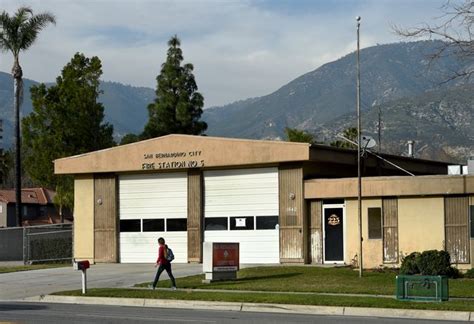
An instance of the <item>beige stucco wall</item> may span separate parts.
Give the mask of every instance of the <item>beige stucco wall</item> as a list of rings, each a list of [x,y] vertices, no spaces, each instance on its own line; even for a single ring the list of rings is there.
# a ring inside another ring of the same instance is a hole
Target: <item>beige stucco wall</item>
[[[366,177],[362,179],[362,191],[363,197],[402,196],[434,196],[460,194],[470,194],[474,193],[474,176],[470,175],[431,175],[427,176],[418,176],[414,177],[406,176],[378,177]],[[336,179],[311,179],[305,181],[305,199],[322,199],[346,197],[347,198],[353,198],[357,197],[357,178],[340,178]]]
[[[203,136],[179,135],[173,134],[165,136],[84,154],[60,159],[54,161],[56,174],[84,174],[110,172],[149,171],[163,171],[175,169],[182,169],[226,167],[250,165],[265,165],[285,162],[304,161],[309,160],[310,145],[305,143],[274,141],[246,140]]]
[[[415,198],[398,198],[398,217],[399,249],[400,256],[402,257],[415,251],[421,252],[427,250],[435,249],[440,250],[444,249],[444,197],[434,197],[430,198],[424,197],[419,197]]]
[[[444,222],[444,197],[417,197],[413,198],[398,198],[398,229],[400,261],[403,256],[415,251],[423,252],[422,251],[434,249],[443,250],[445,233]],[[382,199],[364,199],[362,204],[363,250],[364,268],[374,268],[384,266],[398,266],[401,264],[383,264],[383,239],[368,239],[368,214],[367,209],[371,207],[382,207]],[[350,265],[355,256],[358,255],[358,241],[357,200],[353,199],[346,199],[345,203],[346,205],[346,250],[344,262]],[[462,270],[470,269],[474,264],[474,239],[471,239],[471,264],[466,264],[458,265],[458,268]],[[474,195],[470,199],[470,204],[474,206]]]
[[[363,242],[363,268],[374,268],[383,266],[383,257],[382,253],[383,247],[383,243],[382,239],[368,239],[368,208],[375,207],[382,207],[381,199],[368,199],[362,201],[362,234],[364,239]],[[346,243],[345,264],[351,264],[353,259],[359,253],[358,248],[359,237],[358,226],[358,204],[357,200],[350,199],[352,200],[346,200]]]
[[[84,175],[75,177],[74,194],[74,258],[76,259],[93,261],[94,257],[94,182],[93,175]]]

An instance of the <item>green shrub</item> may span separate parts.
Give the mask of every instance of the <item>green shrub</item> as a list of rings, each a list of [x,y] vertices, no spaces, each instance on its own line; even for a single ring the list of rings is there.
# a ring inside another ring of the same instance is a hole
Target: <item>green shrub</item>
[[[465,274],[464,272],[464,277],[467,278],[474,278],[474,268],[469,269]]]
[[[448,277],[453,279],[462,278],[464,277],[464,274],[461,273],[458,268],[454,267],[450,267],[450,270],[448,274],[447,275]]]
[[[403,258],[400,273],[406,275],[415,275],[417,274],[430,276],[443,275],[453,278],[459,278],[461,275],[458,269],[451,266],[449,253],[445,251],[429,250],[421,253],[417,252],[414,252]]]
[[[420,271],[417,264],[417,258],[419,257],[420,253],[418,252],[414,252],[402,258],[402,262],[400,270],[400,274],[407,275],[411,275],[418,274],[421,272]]]
[[[448,275],[452,273],[452,269],[450,261],[450,256],[447,251],[429,250],[421,253],[418,257],[416,262],[420,271],[420,275],[426,275],[430,276],[439,275]]]

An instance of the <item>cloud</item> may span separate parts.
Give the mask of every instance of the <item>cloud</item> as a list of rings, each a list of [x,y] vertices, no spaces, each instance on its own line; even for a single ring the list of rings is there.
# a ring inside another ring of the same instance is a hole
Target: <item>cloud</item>
[[[193,63],[199,88],[206,98],[206,106],[225,104],[235,100],[268,94],[298,76],[346,54],[355,48],[355,15],[362,15],[361,39],[363,47],[399,40],[390,30],[390,23],[412,25],[422,21],[428,21],[438,14],[437,9],[444,1],[417,0],[316,1],[248,1],[226,0],[165,1],[139,0],[132,1],[118,0],[34,0],[30,1],[0,0],[0,7],[12,13],[21,4],[29,5],[37,12],[47,10],[57,15],[57,25],[48,27],[29,51],[22,54],[21,60],[26,77],[40,81],[52,81],[76,51],[99,56],[103,63],[104,79],[140,86],[155,87],[155,79],[166,54],[166,43],[170,36],[176,34],[181,38],[185,61]],[[11,57],[0,55],[0,70],[10,71]]]

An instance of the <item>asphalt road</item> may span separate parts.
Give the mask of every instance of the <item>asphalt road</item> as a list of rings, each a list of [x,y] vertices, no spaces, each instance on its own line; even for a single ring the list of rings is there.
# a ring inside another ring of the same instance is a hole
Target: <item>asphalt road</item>
[[[322,316],[241,312],[194,310],[154,308],[110,306],[34,303],[0,302],[0,322],[27,323],[133,323],[148,323],[152,322],[167,323],[256,323],[260,324],[267,323],[327,323],[331,324],[342,323],[365,324],[408,324],[415,323],[419,324],[428,323],[457,323],[455,322],[394,319],[360,317]]]

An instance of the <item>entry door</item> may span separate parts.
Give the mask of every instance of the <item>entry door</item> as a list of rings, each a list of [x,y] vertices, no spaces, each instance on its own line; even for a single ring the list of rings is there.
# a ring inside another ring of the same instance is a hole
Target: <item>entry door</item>
[[[324,233],[325,236],[324,241],[324,261],[327,263],[342,263],[344,260],[344,206],[324,206],[323,209]]]
[[[94,234],[94,262],[111,262],[113,263],[118,261],[117,246],[117,230],[118,226],[117,222],[116,199],[116,179],[114,174],[99,174],[94,177]]]

